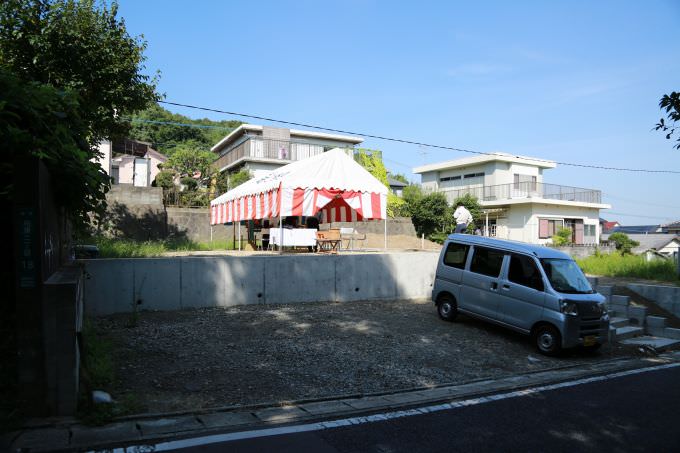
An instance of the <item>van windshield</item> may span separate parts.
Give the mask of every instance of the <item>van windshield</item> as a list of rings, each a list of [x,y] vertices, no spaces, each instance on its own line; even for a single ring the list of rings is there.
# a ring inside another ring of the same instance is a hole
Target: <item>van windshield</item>
[[[552,287],[557,291],[562,293],[581,294],[590,294],[594,292],[588,281],[579,267],[573,260],[567,259],[544,258],[540,260],[541,264]]]

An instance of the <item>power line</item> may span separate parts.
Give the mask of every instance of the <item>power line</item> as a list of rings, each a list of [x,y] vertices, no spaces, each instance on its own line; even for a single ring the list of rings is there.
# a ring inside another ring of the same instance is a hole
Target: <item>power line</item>
[[[308,128],[351,135],[356,135],[375,139],[426,147],[441,149],[473,154],[493,156],[497,154],[487,152],[483,152],[447,146],[431,144],[409,140],[388,137],[336,129],[296,122],[281,120],[260,116],[203,107],[167,101],[157,101],[160,103],[176,106],[242,117]],[[639,169],[591,165],[566,162],[549,161],[545,159],[531,158],[535,161],[560,164],[559,165],[606,170],[645,173],[657,173],[680,174],[680,171],[674,170],[661,170]]]
[[[635,217],[651,219],[656,219],[671,220],[674,218],[673,217],[651,216],[641,215],[637,214],[621,213],[608,211],[604,214],[611,214],[619,216]]]
[[[642,204],[646,206],[650,206],[661,207],[671,209],[680,209],[680,206],[675,206],[653,203],[647,201],[639,200],[635,200],[605,193],[602,193],[602,195],[611,198],[632,203]]]

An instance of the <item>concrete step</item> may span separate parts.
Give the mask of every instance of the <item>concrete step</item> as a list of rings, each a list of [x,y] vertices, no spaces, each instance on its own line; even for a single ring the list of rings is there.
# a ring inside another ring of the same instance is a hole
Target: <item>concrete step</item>
[[[643,328],[639,327],[629,326],[624,327],[616,328],[614,339],[616,341],[620,341],[645,334]]]
[[[639,346],[644,346],[653,348],[655,351],[660,352],[677,345],[680,345],[680,339],[673,339],[661,337],[647,336],[638,336],[640,337],[631,338],[620,341],[620,343],[628,345]]]
[[[610,317],[610,326],[617,328],[625,327],[629,325],[629,321],[627,317],[617,316],[612,316],[614,317]]]

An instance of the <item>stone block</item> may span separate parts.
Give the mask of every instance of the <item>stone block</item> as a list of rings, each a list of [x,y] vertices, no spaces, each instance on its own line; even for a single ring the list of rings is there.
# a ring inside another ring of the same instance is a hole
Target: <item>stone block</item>
[[[202,429],[203,425],[193,416],[182,416],[184,417],[170,418],[165,418],[154,420],[147,420],[139,421],[137,424],[141,433],[142,437],[146,438],[161,434],[176,433],[195,430]]]
[[[666,327],[665,329],[664,327],[664,332],[663,336],[668,338],[675,339],[680,339],[680,329],[678,328],[674,328]]]
[[[112,443],[136,440],[140,439],[140,432],[137,428],[135,422],[130,421],[128,422],[115,423],[99,427],[93,427],[81,425],[75,425],[71,427],[71,447],[78,448],[92,447]]]
[[[645,325],[649,327],[659,327],[664,328],[666,323],[666,319],[665,317],[653,316],[647,316],[645,320]]]
[[[599,285],[596,287],[596,291],[602,295],[608,297],[612,295],[613,286],[609,286]]]
[[[67,450],[69,447],[70,434],[68,428],[47,428],[43,429],[27,430],[21,433],[14,441],[12,445],[12,450],[16,451]]]
[[[307,403],[299,405],[300,408],[313,415],[324,415],[345,412],[353,410],[353,408],[347,404],[342,401],[321,401],[317,402]]]
[[[259,410],[254,412],[255,417],[265,422],[278,422],[289,421],[295,419],[300,419],[309,417],[308,413],[295,406],[284,406],[282,407],[275,407]]]
[[[199,415],[198,417],[205,427],[210,428],[217,428],[253,424],[260,421],[250,412],[219,412],[209,414]]]
[[[631,321],[635,324],[639,326],[645,326],[645,320],[647,313],[647,308],[642,306],[628,306],[628,316]]]
[[[611,295],[610,298],[610,303],[611,305],[622,306],[628,306],[630,301],[630,300],[629,296],[617,295]]]

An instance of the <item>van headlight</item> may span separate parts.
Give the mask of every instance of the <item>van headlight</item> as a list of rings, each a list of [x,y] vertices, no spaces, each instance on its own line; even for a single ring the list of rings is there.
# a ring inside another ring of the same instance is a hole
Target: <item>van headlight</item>
[[[564,301],[564,300],[560,302],[560,311],[565,314],[567,315],[576,316],[578,315],[578,304],[572,301]]]

